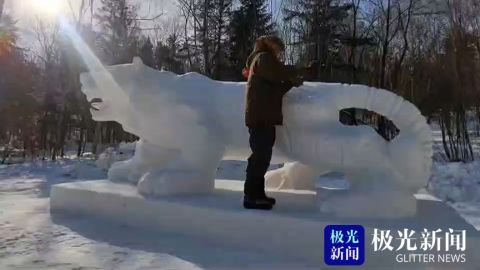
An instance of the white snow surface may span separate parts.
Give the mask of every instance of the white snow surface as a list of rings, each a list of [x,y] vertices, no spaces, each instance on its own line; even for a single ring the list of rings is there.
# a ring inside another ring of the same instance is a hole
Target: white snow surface
[[[477,160],[471,163],[460,163],[434,162],[432,173],[429,183],[427,186],[427,191],[441,200],[445,201],[459,212],[461,216],[478,230],[480,230],[480,160]]]
[[[454,203],[461,202],[476,202],[480,203],[480,161],[477,160],[471,163],[462,163],[458,162],[452,163],[445,163],[441,162],[435,163],[431,180],[428,186],[428,190],[437,197],[445,201]]]
[[[318,269],[302,262],[229,246],[222,246],[179,235],[156,233],[155,234],[86,217],[75,217],[51,215],[49,209],[49,192],[52,184],[89,179],[101,179],[106,177],[105,172],[97,168],[93,160],[75,160],[65,159],[54,162],[47,161],[12,165],[0,165],[0,270],[19,269],[85,270],[94,269],[123,269],[127,270],[144,269],[158,270],[175,269],[189,270],[208,269]]]
[[[452,162],[448,162],[444,153],[442,142],[441,133],[437,124],[432,123],[431,127],[434,137],[434,160],[432,168],[432,174],[426,187],[427,192],[444,201],[453,207],[471,224],[478,230],[480,229],[480,156],[475,155],[476,160],[470,163]],[[472,147],[477,154],[480,148],[480,142],[477,137],[472,137]]]
[[[12,165],[0,165],[0,269],[161,269],[316,269],[300,262],[274,256],[231,247],[222,247],[187,237],[177,235],[156,233],[153,239],[149,233],[85,217],[52,216],[49,211],[49,192],[52,184],[89,179],[102,179],[106,177],[105,171],[97,168],[93,160],[64,159],[54,162],[47,161]],[[435,162],[428,190],[436,196],[447,201],[469,222],[480,230],[480,193],[469,191],[479,189],[480,161],[471,164]],[[223,161],[217,172],[217,177],[241,180],[245,173],[245,162],[237,161]],[[340,174],[331,174],[319,179],[319,184],[327,182],[332,186],[344,185],[345,181]]]

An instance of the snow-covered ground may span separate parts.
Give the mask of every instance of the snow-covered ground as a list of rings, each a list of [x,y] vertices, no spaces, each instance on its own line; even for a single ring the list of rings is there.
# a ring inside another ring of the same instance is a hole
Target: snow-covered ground
[[[433,130],[435,143],[434,146],[434,160],[431,177],[426,190],[433,195],[445,201],[459,212],[462,217],[464,218],[478,230],[480,230],[480,156],[478,156],[480,145],[478,137],[472,138],[472,145],[475,153],[477,153],[475,162],[469,163],[454,162],[454,163],[445,161],[443,149],[441,142],[441,132],[434,125]]]
[[[150,233],[132,228],[84,217],[52,216],[49,211],[49,194],[51,186],[58,183],[91,179],[101,179],[106,177],[106,170],[114,160],[126,159],[131,153],[132,145],[124,145],[120,152],[113,149],[107,150],[100,161],[69,159],[68,158],[54,162],[48,161],[9,165],[0,165],[0,269],[177,269],[316,269],[298,261],[267,254],[225,246],[220,246],[198,240],[177,235],[156,233],[156,237],[152,238]],[[480,160],[467,164],[435,161],[431,179],[427,187],[427,191],[449,203],[469,222],[480,230]],[[218,178],[242,180],[244,176],[245,162],[235,161],[223,161],[218,171]],[[342,185],[341,175],[332,174],[320,180],[335,185]]]
[[[51,215],[49,211],[49,191],[52,184],[85,179],[105,178],[105,173],[96,167],[93,161],[85,160],[81,161],[65,159],[55,162],[40,162],[5,166],[0,165],[0,269],[68,269],[72,270],[101,269],[261,269],[316,269],[301,262],[266,254],[224,246],[215,245],[207,242],[178,235],[156,233],[154,238],[147,232],[128,227],[88,218]]]

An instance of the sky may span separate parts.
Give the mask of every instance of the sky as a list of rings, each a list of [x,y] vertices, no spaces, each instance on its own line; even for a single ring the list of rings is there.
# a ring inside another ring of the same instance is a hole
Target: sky
[[[34,41],[34,29],[37,20],[41,20],[47,23],[53,23],[58,18],[58,14],[62,14],[68,18],[72,18],[72,8],[76,13],[82,0],[6,0],[5,5],[5,13],[11,15],[17,23],[16,25],[20,34],[20,45],[31,45],[31,42]],[[138,4],[139,8],[138,13],[141,18],[151,18],[163,12],[166,14],[162,18],[175,17],[178,11],[176,4],[176,0],[130,0],[131,3]],[[98,3],[100,0],[94,0]],[[148,24],[146,27],[151,27]]]
[[[62,14],[68,18],[72,18],[72,10],[76,13],[82,0],[6,0],[5,5],[5,12],[13,17],[17,21],[16,25],[20,34],[19,45],[22,47],[28,47],[34,49],[36,40],[34,30],[38,20],[53,24],[58,17],[58,14]],[[151,18],[163,13],[165,14],[155,22],[147,21],[143,21],[142,28],[150,28],[163,21],[171,22],[177,18],[179,11],[177,5],[177,0],[129,0],[129,2],[135,5],[139,8],[138,13],[141,18]],[[267,0],[277,15],[282,0]],[[96,8],[101,0],[93,0],[97,3]],[[87,17],[90,16],[88,11]],[[165,36],[169,34],[164,33]],[[153,37],[155,39],[160,37]]]
[[[52,14],[47,11],[49,5],[59,6],[63,14],[71,15],[70,2],[74,10],[77,10],[80,4],[81,0],[6,0],[5,7],[6,11],[14,16],[22,24],[29,24],[28,20],[38,16],[47,17]],[[175,0],[130,0],[130,3],[137,4],[141,7],[140,12],[141,15],[147,15],[150,7],[152,13],[159,11],[163,11],[176,12],[176,7]],[[99,0],[95,0],[98,4]]]
[[[43,19],[48,19],[54,17],[54,12],[48,10],[53,8],[48,6],[59,6],[62,13],[70,17],[72,13],[69,2],[75,11],[77,10],[80,4],[81,0],[6,0],[5,7],[6,12],[12,15],[18,22],[18,26],[22,28],[28,28],[33,26],[36,17],[39,17]],[[139,12],[140,16],[146,18],[154,16],[162,12],[166,12],[168,16],[175,17],[178,13],[178,9],[176,4],[176,0],[129,0],[130,2],[139,6],[140,8]],[[279,10],[281,0],[268,0],[274,10]],[[98,4],[99,0],[95,0]]]

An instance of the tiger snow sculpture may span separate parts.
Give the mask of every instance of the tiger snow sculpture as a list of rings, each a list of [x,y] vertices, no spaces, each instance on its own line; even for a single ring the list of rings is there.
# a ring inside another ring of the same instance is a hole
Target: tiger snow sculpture
[[[323,210],[342,216],[403,216],[416,207],[413,194],[426,185],[430,172],[433,151],[431,131],[425,119],[414,105],[391,92],[360,85],[331,84],[306,81],[303,86],[293,89],[285,95],[283,103],[284,125],[276,128],[277,136],[272,163],[286,163],[282,168],[268,172],[266,176],[267,186],[283,189],[315,189],[314,181],[317,176],[330,172],[341,172],[350,183],[349,192],[343,192],[324,201]],[[141,194],[152,196],[187,193],[208,193],[213,191],[216,170],[222,158],[244,160],[249,156],[248,131],[244,124],[245,82],[218,82],[195,72],[179,75],[166,71],[159,71],[145,66],[139,58],[135,58],[133,63],[108,67],[101,71],[92,71],[81,75],[82,90],[92,105],[91,113],[95,121],[115,121],[121,124],[125,130],[139,137],[134,156],[129,160],[117,162],[109,169],[108,176],[111,181],[134,183]],[[339,111],[346,108],[360,108],[372,111],[389,118],[401,131],[393,140],[387,141],[369,126],[345,126],[339,120]]]

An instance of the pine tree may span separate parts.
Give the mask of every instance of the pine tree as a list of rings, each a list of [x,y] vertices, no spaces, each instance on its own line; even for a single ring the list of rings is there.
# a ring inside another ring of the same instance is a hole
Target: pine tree
[[[155,55],[154,60],[156,68],[173,72],[179,74],[183,74],[185,69],[180,56],[178,53],[178,36],[175,34],[171,34],[167,39],[165,43],[159,41],[155,50]]]
[[[118,64],[131,62],[133,56],[134,50],[132,50],[138,40],[137,35],[138,25],[136,18],[137,14],[134,5],[129,4],[127,0],[100,0],[101,5],[95,17],[97,19],[104,34],[101,38],[99,44],[103,51],[108,64]]]
[[[343,39],[341,28],[345,25],[344,19],[348,17],[348,11],[352,8],[351,4],[337,4],[337,2],[332,0],[295,0],[293,4],[295,7],[284,9],[285,21],[291,25],[292,31],[299,39],[295,45],[301,46],[305,53],[298,56],[300,61],[318,60],[319,70],[330,69],[334,62],[338,60],[338,48]]]
[[[155,63],[153,48],[154,47],[149,37],[148,38],[144,40],[139,53],[140,57],[144,63],[146,65],[153,68],[155,67]]]
[[[39,76],[40,72],[32,62],[28,61],[22,49],[18,47],[17,41],[18,31],[16,27],[15,22],[10,16],[5,14],[0,20],[0,126],[0,164],[5,163],[14,149],[25,148],[29,144],[35,125],[35,116],[39,105],[37,101],[34,97],[35,82]]]
[[[245,65],[245,61],[253,49],[255,40],[260,36],[274,33],[274,26],[271,20],[271,16],[267,10],[267,4],[265,0],[241,0],[239,8],[233,11],[232,20],[229,27],[230,33],[230,38],[228,52],[230,61],[232,66],[233,78],[237,79],[241,79],[241,71]]]
[[[221,78],[225,62],[225,47],[228,26],[230,22],[231,12],[232,0],[198,0],[196,8],[197,12],[196,16],[200,23],[196,28],[198,39],[198,44],[202,53],[204,65],[203,66],[203,71],[206,75],[213,76],[216,80]]]

